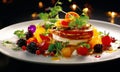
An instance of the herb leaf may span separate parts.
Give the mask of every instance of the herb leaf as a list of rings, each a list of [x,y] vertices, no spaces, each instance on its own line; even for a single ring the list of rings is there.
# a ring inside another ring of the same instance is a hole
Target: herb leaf
[[[58,12],[62,11],[62,7],[60,6],[55,6],[49,10],[51,11],[49,14],[49,15],[51,18],[56,16],[58,13]]]
[[[49,13],[40,13],[39,16],[40,18],[46,21],[47,20],[48,20],[49,15],[47,14]]]
[[[82,14],[81,17],[76,19],[75,23],[77,24],[78,28],[80,28],[86,24],[88,23],[89,17],[86,15]]]
[[[48,48],[48,51],[51,52],[54,50],[55,46],[54,44],[50,44]]]
[[[77,44],[87,48],[90,48],[90,44],[84,42]]]
[[[63,46],[62,47],[62,42],[57,42],[56,41],[55,46],[58,50],[61,50]]]
[[[22,49],[20,47],[16,47],[12,49],[16,51],[18,51]]]
[[[19,37],[17,38],[24,38],[26,36],[24,30],[17,30],[13,33]]]

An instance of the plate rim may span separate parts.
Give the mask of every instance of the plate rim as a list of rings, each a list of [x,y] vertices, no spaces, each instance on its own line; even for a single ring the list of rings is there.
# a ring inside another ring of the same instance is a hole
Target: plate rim
[[[32,62],[36,63],[49,64],[58,64],[56,65],[60,64],[65,65],[63,64],[67,65],[66,64],[72,65],[70,64],[87,64],[98,63],[102,62],[109,61],[120,58],[120,55],[118,58],[117,56],[109,59],[101,60],[93,62],[79,63],[74,62],[76,63],[72,62],[74,63],[61,63],[57,62],[59,63],[54,62],[56,63],[50,62],[41,62],[29,61],[25,59],[25,60],[18,57],[19,58],[17,58],[6,53],[0,48],[0,52],[5,55],[12,58],[19,60],[26,61],[26,62],[30,62],[34,63]],[[120,25],[116,24],[113,24],[109,22],[99,20],[91,19],[90,18],[90,23],[92,21],[93,22],[97,22],[102,23],[100,22],[110,25],[120,27]],[[40,21],[42,20],[31,20],[29,21],[25,21],[13,24],[8,26],[1,29],[0,30],[1,31],[4,29],[14,25],[28,22],[33,22]],[[0,40],[0,45],[2,45],[1,42]],[[2,46],[5,48],[7,47]]]

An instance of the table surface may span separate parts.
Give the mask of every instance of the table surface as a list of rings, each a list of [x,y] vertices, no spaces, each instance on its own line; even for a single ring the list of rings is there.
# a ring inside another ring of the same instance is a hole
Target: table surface
[[[7,56],[1,53],[0,54],[0,72],[9,72],[7,71],[14,72],[18,72],[34,70],[34,72],[37,71],[44,71],[42,72],[47,71],[47,72],[50,71],[67,71],[65,70],[72,71],[82,72],[89,71],[102,71],[106,70],[115,71],[119,70],[118,66],[120,65],[120,58],[108,61],[97,63],[77,65],[57,65],[43,64],[39,64],[27,62],[15,59]],[[4,21],[7,19],[7,15],[6,18],[4,16],[3,19],[1,17],[0,24],[0,29],[9,25],[12,24],[25,21],[32,20],[31,15],[32,12],[27,12],[29,13],[18,15],[20,16],[14,17],[17,15],[12,14],[15,16],[11,17],[10,16],[10,20]],[[90,18],[92,19],[105,21],[109,22],[109,18],[110,17],[106,16],[105,11],[104,11],[97,9],[98,10],[94,10],[94,13],[93,11]],[[120,18],[115,18],[115,24],[116,24],[120,25]]]

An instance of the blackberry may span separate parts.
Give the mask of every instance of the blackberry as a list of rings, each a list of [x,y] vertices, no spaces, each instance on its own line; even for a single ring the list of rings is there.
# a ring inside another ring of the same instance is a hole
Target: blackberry
[[[39,49],[38,48],[36,44],[37,43],[32,42],[28,45],[27,46],[27,51],[28,51],[34,54],[37,52],[35,51]]]
[[[103,49],[103,45],[101,44],[96,44],[94,47],[94,53],[101,53]]]
[[[33,35],[32,31],[28,31],[26,34],[26,39],[30,39],[28,38],[33,37]]]
[[[18,47],[26,46],[27,44],[26,40],[22,39],[19,39],[17,42]]]

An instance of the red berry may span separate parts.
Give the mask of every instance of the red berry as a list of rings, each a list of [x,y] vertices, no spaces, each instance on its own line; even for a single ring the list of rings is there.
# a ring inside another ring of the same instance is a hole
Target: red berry
[[[110,46],[110,44],[112,41],[110,36],[106,35],[107,36],[103,36],[102,39],[102,44],[105,46]]]
[[[44,41],[39,45],[39,49],[40,48],[43,50],[47,50],[49,46],[50,43],[45,41]]]
[[[61,23],[63,27],[68,27],[69,22],[66,20],[62,20]]]
[[[39,55],[41,54],[40,50],[36,50],[36,54]]]
[[[77,54],[82,55],[87,55],[88,53],[88,49],[85,47],[81,47],[77,48]]]
[[[49,42],[50,40],[51,39],[47,36],[43,35],[40,34],[40,39],[41,37],[42,41],[46,41]]]
[[[56,54],[54,52],[50,52],[50,56],[54,56]]]
[[[116,40],[114,37],[111,37],[111,41],[114,43]]]
[[[22,50],[25,51],[26,50],[26,46],[22,46]]]

